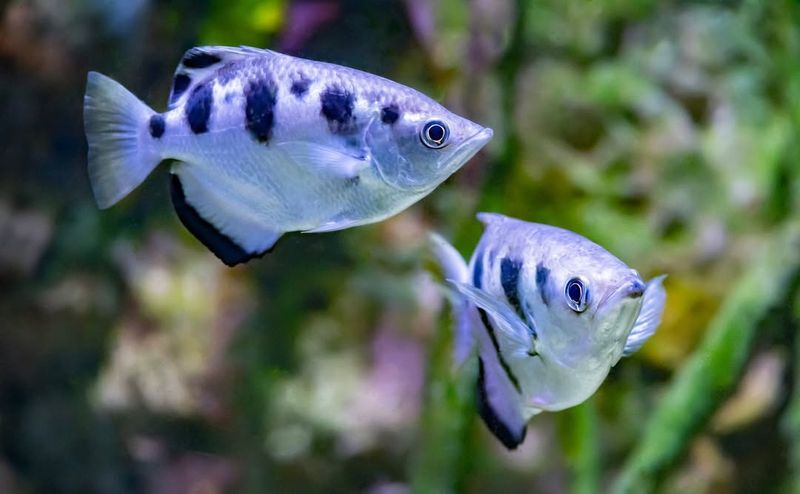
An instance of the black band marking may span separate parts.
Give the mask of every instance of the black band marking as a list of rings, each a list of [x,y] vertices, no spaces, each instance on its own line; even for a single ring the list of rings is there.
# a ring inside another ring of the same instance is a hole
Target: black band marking
[[[400,112],[398,106],[393,103],[382,108],[381,113],[381,121],[385,124],[394,124],[398,120],[400,116]]]
[[[501,284],[507,299],[510,304],[515,310],[518,316],[523,320],[525,319],[520,303],[518,289],[520,272],[522,265],[521,261],[506,257],[501,260],[500,272],[501,278]]]
[[[221,57],[198,49],[190,49],[184,56],[182,60],[182,65],[187,68],[194,69],[202,69],[213,65],[221,61]]]
[[[331,131],[338,134],[351,133],[355,128],[355,118],[353,114],[355,98],[353,94],[343,89],[336,87],[327,87],[320,96],[321,106],[321,113],[327,120]]]
[[[187,120],[192,131],[196,134],[201,134],[208,131],[208,125],[212,110],[213,102],[213,91],[210,83],[201,83],[191,93],[185,107],[185,112]]]
[[[516,390],[520,393],[522,393],[521,387],[517,378],[504,358],[501,352],[499,344],[493,327],[485,310],[478,308],[480,318],[490,338],[496,353],[498,361]]]
[[[259,143],[267,143],[271,136],[274,124],[274,111],[277,100],[277,89],[273,79],[268,75],[264,75],[263,77],[251,80],[245,90],[246,103],[245,104],[245,121],[246,127]]]
[[[175,75],[173,82],[172,92],[170,98],[169,104],[171,105],[175,103],[186,90],[187,90],[191,83],[191,79],[188,75],[181,73]]]
[[[483,360],[479,357],[479,371],[477,383],[477,406],[479,414],[488,428],[501,442],[507,449],[514,449],[523,442],[526,436],[527,428],[523,426],[521,432],[515,434],[508,425],[502,421],[492,406],[486,389],[484,365]]]
[[[547,289],[546,285],[549,277],[550,271],[548,268],[544,267],[542,263],[538,263],[536,269],[536,284],[543,302],[546,306],[549,305],[549,297],[547,293]]]
[[[483,250],[479,249],[475,255],[475,261],[473,267],[473,285],[477,288],[482,288],[483,262]]]
[[[502,355],[500,349],[498,341],[493,327],[486,312],[482,309],[478,308],[480,318],[491,340],[497,355],[498,360],[506,373],[509,379],[517,390],[521,393],[521,388],[516,377]],[[475,261],[473,268],[473,285],[479,289],[482,287],[483,257],[483,250],[479,249],[476,254]]]

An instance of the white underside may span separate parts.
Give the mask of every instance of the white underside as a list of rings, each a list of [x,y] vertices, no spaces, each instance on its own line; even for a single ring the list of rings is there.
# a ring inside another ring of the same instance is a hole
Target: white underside
[[[259,143],[242,129],[230,129],[198,135],[174,136],[164,142],[164,156],[180,161],[172,166],[183,184],[187,202],[199,211],[201,216],[250,252],[258,252],[269,248],[282,233],[294,231],[330,231],[379,221],[400,211],[421,198],[424,194],[409,195],[388,186],[376,176],[373,164],[348,178],[334,170],[321,169],[317,164],[307,163],[284,150],[290,144],[278,142]]]

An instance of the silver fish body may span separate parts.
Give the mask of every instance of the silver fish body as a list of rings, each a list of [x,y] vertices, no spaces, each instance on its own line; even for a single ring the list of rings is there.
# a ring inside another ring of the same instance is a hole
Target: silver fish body
[[[556,411],[582,403],[595,392],[620,358],[636,351],[653,334],[660,323],[666,297],[661,276],[644,283],[639,274],[600,246],[572,232],[551,226],[525,222],[500,215],[483,213],[478,215],[487,227],[468,265],[442,237],[434,236],[435,252],[455,290],[455,307],[459,327],[456,341],[459,358],[467,356],[473,341],[477,345],[479,361],[478,393],[480,414],[491,431],[509,448],[514,448],[524,440],[527,420],[541,411]]]
[[[164,159],[176,160],[172,165],[172,199],[179,217],[186,227],[227,264],[234,265],[267,252],[283,233],[293,231],[318,232],[336,230],[379,221],[395,214],[427,195],[475,154],[492,137],[492,131],[455,114],[415,90],[374,75],[341,66],[306,60],[254,48],[204,47],[189,49],[176,70],[167,113],[157,114],[114,81],[97,73],[89,73],[84,111],[89,153],[89,174],[99,207],[108,207],[129,193]]]

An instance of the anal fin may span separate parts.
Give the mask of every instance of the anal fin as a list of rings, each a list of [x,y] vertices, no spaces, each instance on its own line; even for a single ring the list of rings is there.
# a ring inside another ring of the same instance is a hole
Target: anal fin
[[[216,256],[227,265],[231,267],[248,261],[253,258],[260,257],[270,251],[275,242],[280,237],[280,233],[273,234],[274,238],[267,238],[264,243],[269,247],[258,249],[248,248],[208,220],[187,200],[183,184],[176,173],[171,174],[170,193],[173,205],[180,220],[187,229]]]
[[[499,441],[509,450],[516,449],[525,439],[527,430],[526,421],[519,407],[519,398],[512,387],[504,379],[492,366],[497,363],[485,362],[483,358],[479,358],[479,371],[477,383],[477,406],[479,414],[488,428]]]

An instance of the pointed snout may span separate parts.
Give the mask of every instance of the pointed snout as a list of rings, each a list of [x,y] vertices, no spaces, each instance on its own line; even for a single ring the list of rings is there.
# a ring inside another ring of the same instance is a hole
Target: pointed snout
[[[635,280],[626,286],[626,297],[636,299],[642,297],[645,291],[646,285],[640,280]]]
[[[448,175],[463,165],[491,140],[493,133],[492,129],[488,128],[481,128],[475,125],[481,129],[466,139],[457,147],[448,154],[443,155],[439,163],[440,170],[446,171]]]

